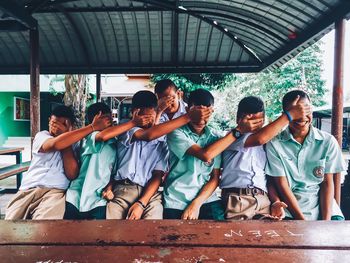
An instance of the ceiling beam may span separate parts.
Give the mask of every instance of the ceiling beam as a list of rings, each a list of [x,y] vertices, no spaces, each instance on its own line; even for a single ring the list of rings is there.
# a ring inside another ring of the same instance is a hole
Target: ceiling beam
[[[28,28],[16,20],[0,20],[0,31],[2,32],[6,31],[4,32],[23,31],[29,30],[28,29]]]
[[[9,1],[1,1],[0,4],[0,9],[5,13],[25,26],[29,29],[36,29],[37,27],[37,22],[25,9],[25,8],[20,5],[18,5],[15,1],[11,1],[7,0]]]

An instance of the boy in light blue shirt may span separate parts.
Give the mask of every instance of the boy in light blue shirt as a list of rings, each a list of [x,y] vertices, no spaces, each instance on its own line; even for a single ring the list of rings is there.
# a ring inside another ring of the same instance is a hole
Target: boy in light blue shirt
[[[147,91],[139,91],[132,97],[132,103],[133,113],[142,116],[152,116],[149,122],[134,128],[120,136],[117,141],[117,155],[116,172],[113,176],[113,180],[104,191],[109,201],[107,211],[107,219],[128,219],[132,220],[143,219],[161,219],[163,211],[161,196],[158,190],[165,172],[168,170],[168,155],[167,148],[164,136],[148,141],[141,139],[144,130],[154,125],[156,115],[157,99],[154,93]]]

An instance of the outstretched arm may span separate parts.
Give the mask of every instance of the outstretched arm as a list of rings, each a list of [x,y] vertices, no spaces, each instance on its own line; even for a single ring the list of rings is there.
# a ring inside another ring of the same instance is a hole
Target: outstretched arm
[[[152,117],[151,115],[146,115],[142,116],[138,115],[140,109],[136,109],[133,113],[133,117],[130,121],[111,127],[108,128],[100,132],[96,135],[96,141],[106,141],[110,139],[120,135],[137,126],[142,126],[148,124]]]
[[[177,118],[161,124],[156,125],[148,129],[141,129],[135,132],[133,138],[135,140],[151,141],[167,134],[183,126],[190,122],[190,120],[197,120],[203,118],[208,118],[213,110],[208,107],[191,107],[189,112]]]
[[[246,141],[244,147],[251,147],[263,145],[270,141],[273,138],[290,122],[285,112],[281,116],[271,123],[261,129],[257,132],[249,136]],[[310,114],[311,110],[310,106],[303,103],[299,102],[300,97],[298,96],[294,101],[290,109],[288,110],[293,120],[299,119],[304,117]]]
[[[203,148],[196,144],[189,148],[186,153],[195,157],[205,162],[210,162],[214,158],[225,150],[229,146],[237,140],[230,131],[226,136]],[[252,119],[244,118],[239,124],[236,129],[243,133],[253,131],[263,123],[263,118],[256,119]]]
[[[70,131],[70,127],[66,124],[62,124],[57,121],[49,122],[53,130],[60,130],[64,132],[56,137],[52,138],[45,141],[41,147],[40,151],[45,152],[60,151],[70,146],[79,141],[94,131],[102,130],[111,125],[111,121],[108,117],[103,117],[101,113],[97,114],[91,124],[82,128],[76,130]]]

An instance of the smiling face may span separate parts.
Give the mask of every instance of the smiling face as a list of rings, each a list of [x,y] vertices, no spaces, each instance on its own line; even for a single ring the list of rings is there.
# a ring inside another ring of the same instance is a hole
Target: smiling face
[[[292,132],[308,132],[311,124],[312,124],[312,112],[304,118],[298,119],[291,122],[290,121],[289,128],[290,128]],[[305,98],[299,100],[306,105],[310,105],[311,107],[311,103],[309,99]],[[289,108],[288,106],[287,111]]]
[[[174,97],[174,103],[164,111],[165,113],[170,114],[176,113],[179,107],[179,91],[175,91],[177,90],[175,88],[170,86],[164,92],[157,94],[158,98],[159,99],[164,98],[169,96]]]

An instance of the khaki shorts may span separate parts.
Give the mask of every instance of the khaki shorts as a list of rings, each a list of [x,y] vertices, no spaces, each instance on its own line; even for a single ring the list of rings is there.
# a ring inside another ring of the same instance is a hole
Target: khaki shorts
[[[120,184],[116,183],[113,188],[114,199],[107,204],[107,208],[106,219],[126,219],[129,208],[140,198],[144,187],[134,184]],[[142,219],[163,219],[163,209],[161,193],[157,192],[150,200],[145,209],[141,218]]]
[[[234,220],[242,220],[253,219],[254,216],[259,215],[265,215],[270,214],[270,205],[271,203],[268,197],[267,193],[262,194],[250,195],[234,193],[227,191],[223,190],[222,195],[222,199],[224,203],[225,211],[225,219]]]
[[[65,190],[44,188],[39,187],[35,187],[27,190],[22,190],[18,191],[12,199],[7,206],[6,211],[5,219],[9,220],[26,219],[62,219],[65,211]]]

